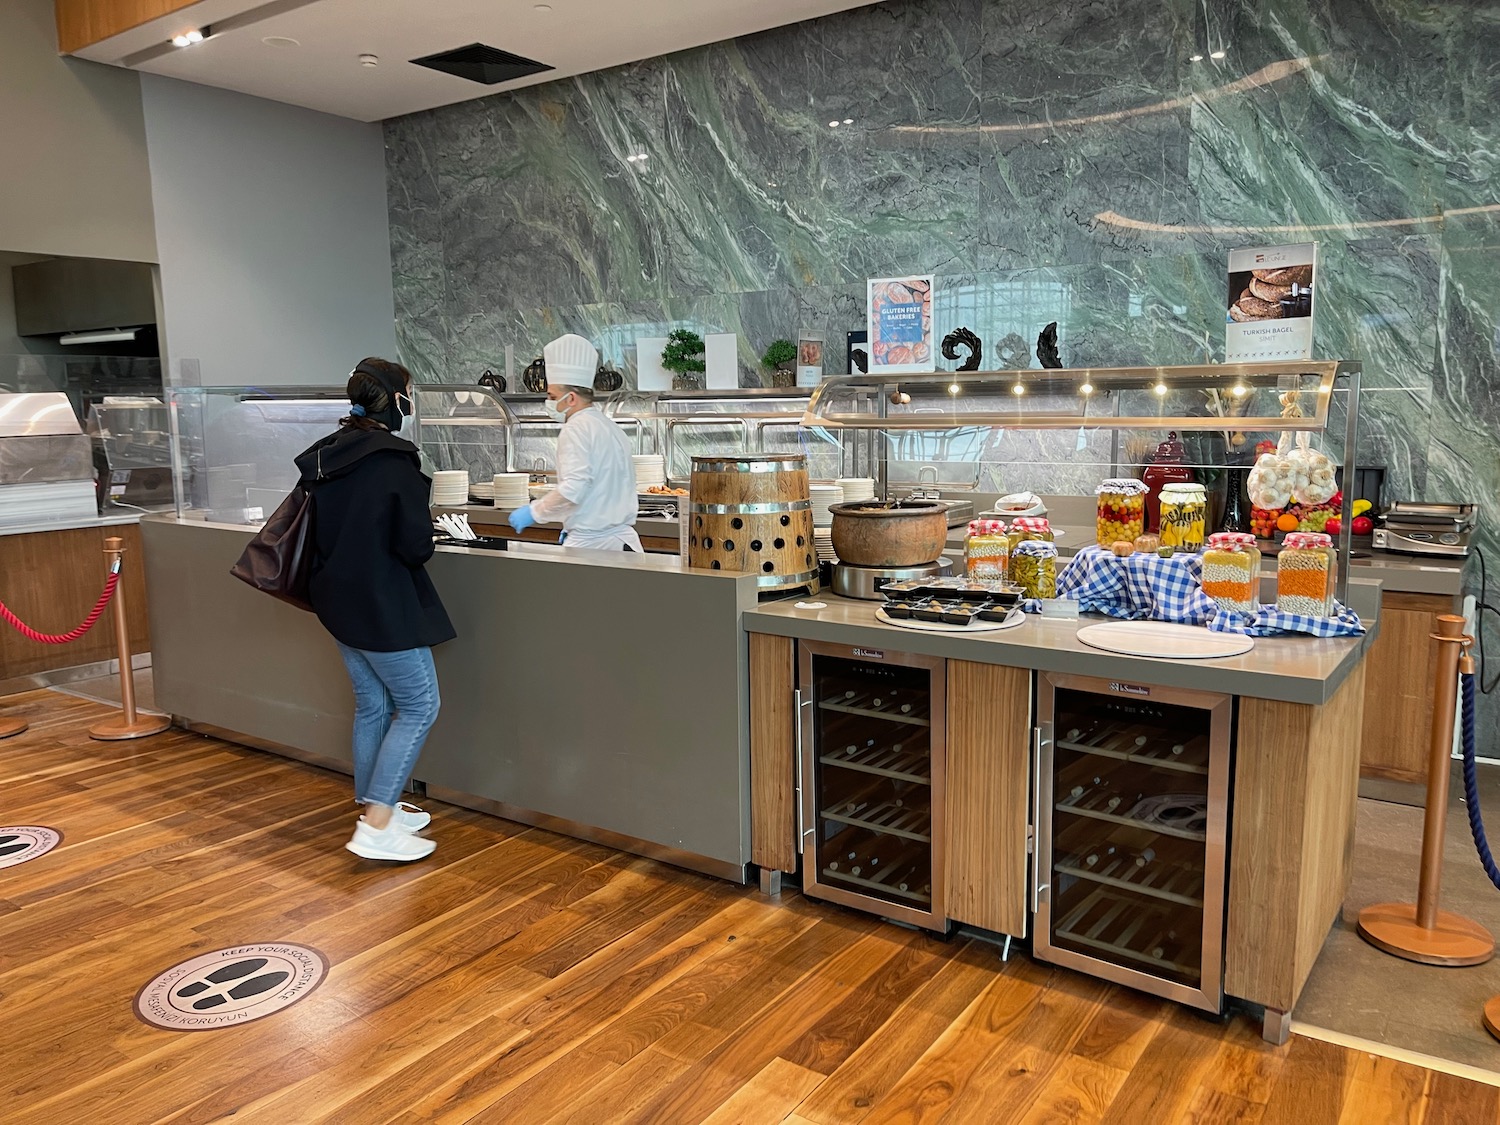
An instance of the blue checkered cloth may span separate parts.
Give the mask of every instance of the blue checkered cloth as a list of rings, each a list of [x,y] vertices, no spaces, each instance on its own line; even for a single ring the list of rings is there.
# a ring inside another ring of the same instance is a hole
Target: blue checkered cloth
[[[1324,618],[1282,613],[1270,606],[1250,615],[1221,610],[1201,588],[1202,556],[1184,552],[1167,558],[1143,551],[1121,558],[1095,545],[1081,549],[1058,577],[1057,597],[1078,600],[1079,610],[1127,620],[1154,620],[1208,627],[1212,630],[1258,636],[1301,633],[1322,637],[1361,635],[1366,631],[1356,614],[1337,604],[1335,616]],[[1027,601],[1026,612],[1040,612],[1040,602]]]

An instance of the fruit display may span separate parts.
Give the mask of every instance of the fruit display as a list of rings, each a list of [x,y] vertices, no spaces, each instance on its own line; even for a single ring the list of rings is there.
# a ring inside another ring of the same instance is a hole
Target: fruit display
[[[1119,541],[1132,541],[1145,531],[1147,486],[1141,481],[1128,478],[1117,478],[1103,481],[1097,490],[1096,540],[1099,547],[1106,548]]]

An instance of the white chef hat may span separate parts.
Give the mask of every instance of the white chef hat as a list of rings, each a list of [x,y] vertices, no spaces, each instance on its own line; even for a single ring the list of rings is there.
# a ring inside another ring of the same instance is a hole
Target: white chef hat
[[[587,339],[575,334],[567,334],[547,344],[544,349],[545,371],[548,384],[589,388],[593,386],[599,359],[597,350]]]

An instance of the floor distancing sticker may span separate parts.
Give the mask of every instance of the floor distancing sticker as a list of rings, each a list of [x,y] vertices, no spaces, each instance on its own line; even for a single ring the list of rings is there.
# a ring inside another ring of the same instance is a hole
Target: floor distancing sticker
[[[161,1028],[184,1031],[213,1030],[241,1025],[279,1012],[305,998],[321,984],[328,971],[328,960],[317,950],[289,943],[268,943],[233,947],[206,953],[169,968],[142,987],[134,1002],[135,1013],[142,1021]]]
[[[61,832],[52,828],[41,826],[0,826],[0,868],[13,867],[40,857],[55,848],[62,838]]]

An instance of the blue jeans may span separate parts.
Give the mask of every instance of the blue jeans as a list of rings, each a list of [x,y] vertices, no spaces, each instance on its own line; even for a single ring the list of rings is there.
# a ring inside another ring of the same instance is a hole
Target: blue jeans
[[[395,807],[412,773],[422,747],[439,711],[440,697],[431,648],[421,648],[390,652],[361,650],[336,642],[350,675],[355,697],[353,749],[356,800]]]

